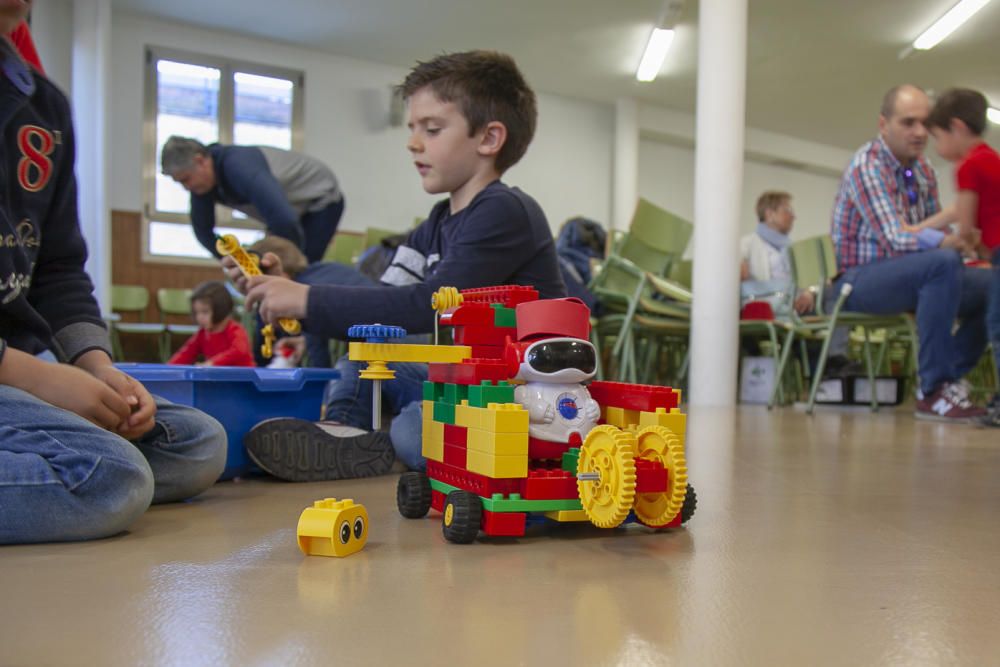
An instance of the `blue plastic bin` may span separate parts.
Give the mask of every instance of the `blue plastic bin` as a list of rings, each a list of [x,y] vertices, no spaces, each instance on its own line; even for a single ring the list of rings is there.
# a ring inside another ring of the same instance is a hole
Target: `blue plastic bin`
[[[340,378],[339,372],[333,369],[309,368],[286,369],[178,366],[122,363],[117,367],[142,382],[151,393],[176,403],[195,407],[214,417],[225,427],[228,438],[227,464],[222,478],[226,479],[246,473],[253,467],[243,446],[243,437],[256,423],[274,417],[293,417],[312,420],[319,419],[324,389],[327,381]]]

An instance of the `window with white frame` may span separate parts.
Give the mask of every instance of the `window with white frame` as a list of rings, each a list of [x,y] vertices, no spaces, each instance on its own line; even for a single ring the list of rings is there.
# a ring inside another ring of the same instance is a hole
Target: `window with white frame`
[[[300,72],[155,47],[147,48],[145,89],[143,259],[153,261],[209,261],[212,255],[196,240],[189,218],[190,195],[184,188],[160,172],[160,151],[170,135],[190,136],[205,144],[262,145],[301,150],[304,75]],[[216,211],[216,232],[235,234],[242,243],[251,243],[263,236],[263,225],[236,211],[219,206]]]

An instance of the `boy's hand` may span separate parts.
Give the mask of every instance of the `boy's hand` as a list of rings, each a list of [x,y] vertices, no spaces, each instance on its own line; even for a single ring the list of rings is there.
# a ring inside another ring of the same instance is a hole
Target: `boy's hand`
[[[259,303],[259,313],[265,322],[276,325],[279,318],[291,318],[300,319],[306,316],[309,287],[305,285],[283,278],[271,276],[258,276],[247,280],[247,290],[246,306],[249,310]]]
[[[235,260],[230,256],[225,256],[220,260],[223,269],[227,276],[240,292],[246,294],[248,290],[247,279],[243,274]],[[276,254],[267,251],[260,259],[260,270],[264,275],[279,276],[283,275],[283,268],[280,260]]]
[[[18,388],[52,405],[72,412],[105,429],[114,431],[129,418],[131,411],[128,403],[108,385],[82,369],[65,364],[49,363],[19,350],[7,349],[0,367],[0,383]],[[106,353],[95,350],[81,355],[93,363],[94,355],[100,354],[110,366],[110,359]]]
[[[88,372],[113,390],[129,406],[129,412],[123,420],[113,428],[108,428],[127,439],[132,440],[139,438],[153,428],[156,411],[155,401],[142,384],[114,366],[111,360],[105,352],[98,350],[92,350],[82,355],[75,361],[75,365]]]

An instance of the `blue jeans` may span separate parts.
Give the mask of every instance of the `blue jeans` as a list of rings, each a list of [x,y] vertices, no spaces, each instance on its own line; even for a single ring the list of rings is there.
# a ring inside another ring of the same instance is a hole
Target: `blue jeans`
[[[393,417],[389,433],[397,458],[410,468],[416,470],[422,470],[427,466],[422,454],[422,436],[421,407],[423,382],[427,380],[427,365],[420,363],[392,363],[387,365],[397,373],[393,380],[382,382],[383,407],[388,407]],[[359,379],[359,372],[366,366],[365,362],[352,362],[345,356],[340,359],[335,366],[341,375],[340,379],[331,381],[328,385],[324,401],[326,419],[371,431],[373,382]]]
[[[223,471],[226,455],[226,433],[218,422],[204,413],[157,398],[156,428],[133,443],[95,425],[73,413],[54,406],[16,388],[0,384],[0,544],[86,540],[110,536],[125,530],[153,503],[179,501],[198,494],[211,486]]]
[[[975,367],[986,346],[986,310],[990,271],[965,267],[956,251],[949,249],[934,249],[877,261],[848,269],[833,287],[838,294],[843,284],[849,283],[854,287],[844,306],[849,311],[879,314],[915,313],[919,341],[918,371],[922,392],[929,396],[943,383],[958,380]],[[956,318],[962,320],[958,330],[952,335],[952,328]]]
[[[1000,247],[994,251],[991,264],[989,294],[987,312],[987,328],[996,367],[1000,370]]]
[[[302,216],[300,221],[304,235],[303,252],[310,264],[322,260],[328,246],[338,226],[344,210],[345,204],[343,197],[338,201],[318,211],[306,213]]]

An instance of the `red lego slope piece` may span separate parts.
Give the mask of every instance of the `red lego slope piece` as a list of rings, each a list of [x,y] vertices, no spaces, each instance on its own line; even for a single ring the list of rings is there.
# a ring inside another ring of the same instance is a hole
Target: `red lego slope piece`
[[[474,302],[464,303],[453,310],[442,315],[442,322],[454,326],[492,326],[494,323],[494,312],[488,302]]]
[[[514,308],[517,304],[538,299],[538,292],[531,286],[509,285],[508,286],[486,287],[461,290],[464,302],[500,303],[509,308]]]
[[[438,363],[428,363],[428,381],[469,385],[479,385],[484,379],[493,382],[503,380],[508,380],[510,376],[506,363],[500,359],[469,359],[460,364]]]
[[[604,381],[594,381],[587,388],[592,398],[604,407],[617,407],[625,409],[654,412],[658,408],[664,408],[668,411],[679,405],[679,396],[676,391],[668,387]]]
[[[548,500],[573,499],[578,497],[577,480],[574,474],[561,469],[531,468],[524,485],[524,492],[522,497],[527,500]]]
[[[489,498],[494,494],[509,495],[515,493],[522,494],[524,478],[494,479],[445,463],[427,460],[427,473],[430,478],[476,494],[482,497]]]
[[[486,535],[491,536],[523,536],[525,532],[526,520],[526,513],[508,512],[493,512],[486,510],[482,510],[481,528]]]

